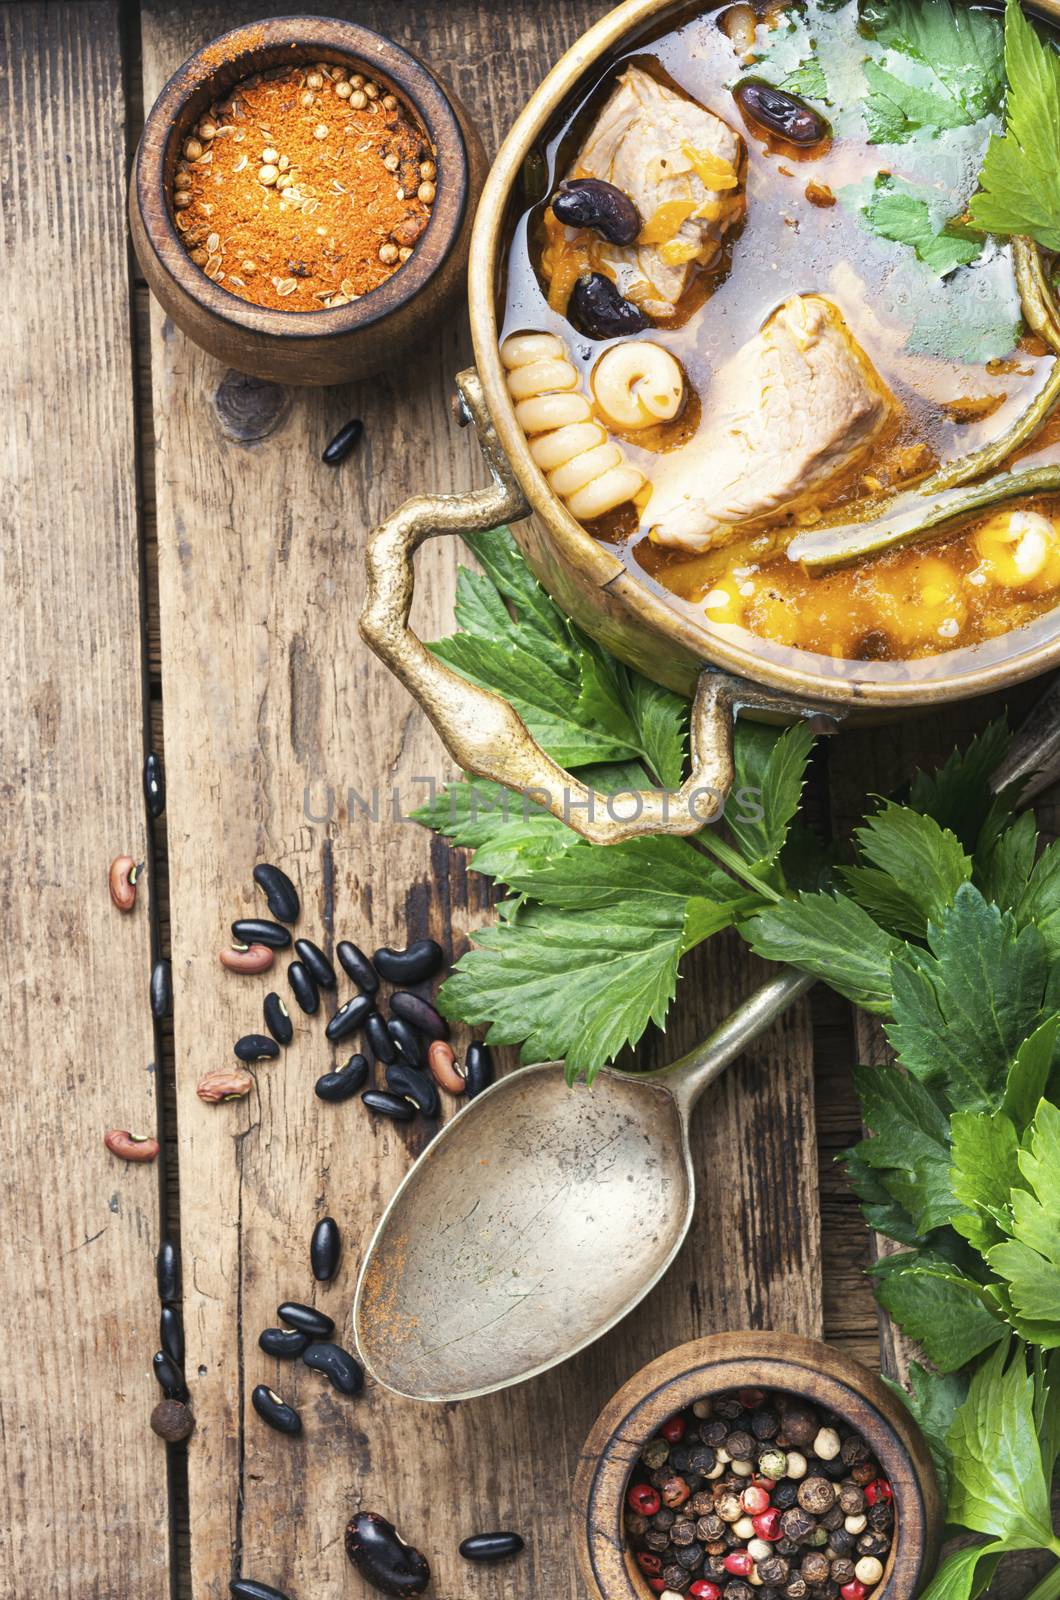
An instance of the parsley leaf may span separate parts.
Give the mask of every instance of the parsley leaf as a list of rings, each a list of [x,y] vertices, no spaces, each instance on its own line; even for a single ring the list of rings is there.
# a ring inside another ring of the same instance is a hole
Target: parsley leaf
[[[946,1439],[956,1411],[967,1395],[968,1380],[964,1375],[953,1374],[941,1375],[930,1371],[914,1360],[908,1368],[910,1391],[884,1376],[883,1380],[892,1391],[902,1399],[918,1423],[929,1445],[945,1503],[949,1478],[949,1456]]]
[[[1060,1021],[1060,1014],[1054,1014],[1021,1044],[1011,1065],[1006,1084],[1002,1108],[1020,1134],[1034,1117],[1038,1102],[1045,1093],[1050,1076]]]
[[[956,1109],[992,1110],[1000,1096],[1000,1087],[1019,1046],[1040,1022],[1049,968],[1044,942],[1033,925],[1018,931],[1014,917],[987,903],[973,884],[963,883],[937,923],[929,927],[927,952],[910,946],[892,963],[893,1018],[886,1033],[903,1066],[926,1083],[943,1083]]]
[[[1000,1112],[989,1115],[963,1111],[952,1116],[952,1193],[965,1209],[952,1216],[953,1228],[982,1253],[1003,1239],[1005,1222],[1009,1213],[1010,1191],[1014,1182],[1018,1181],[1016,1131],[1010,1119]]]
[[[1002,30],[997,18],[986,11],[953,5],[950,0],[874,0],[862,10],[862,20],[869,26],[878,45],[895,49],[931,68],[948,94],[962,103],[970,122],[999,107],[1004,87],[1003,44]]]
[[[806,722],[798,722],[778,736],[774,730],[759,724],[749,724],[744,728],[735,753],[735,793],[754,798],[759,802],[753,812],[741,810],[726,818],[731,832],[745,857],[750,862],[770,864],[776,860],[786,841],[789,826],[799,806],[814,738]]]
[[[946,1439],[953,1468],[948,1507],[949,1516],[968,1528],[994,1537],[996,1549],[1054,1548],[1049,1498],[1035,1418],[1035,1382],[1028,1372],[1024,1347],[1018,1344],[1006,1371],[1007,1340],[974,1373],[966,1399],[957,1411]]]
[[[1013,1186],[1011,1196],[1011,1218],[1006,1227],[1013,1237],[990,1250],[987,1257],[990,1267],[1005,1280],[1013,1308],[1020,1318],[1053,1326],[1052,1336],[1040,1337],[1038,1342],[1060,1347],[1060,1108],[1043,1099],[1018,1155],[1018,1169],[1027,1187]]]
[[[1009,87],[1005,111],[1005,134],[992,136],[980,175],[980,192],[970,201],[969,212],[973,223],[985,231],[1003,236],[1028,235],[1049,250],[1060,250],[1060,57],[1054,47],[1041,39],[1017,0],[1007,0],[1005,19],[1005,60]]]
[[[924,1251],[883,1257],[873,1269],[877,1299],[911,1337],[919,1342],[933,1363],[944,1373],[954,1372],[1007,1334],[1007,1328],[988,1304],[984,1288],[937,1253]]]
[[[897,941],[877,925],[870,915],[851,900],[826,893],[803,893],[788,901],[768,908],[745,922],[741,929],[755,953],[768,960],[785,961],[825,979],[838,992],[869,1011],[886,1014],[891,1008],[891,962],[901,949]]]
[[[950,236],[934,227],[928,201],[906,184],[899,186],[882,174],[870,201],[862,210],[862,215],[872,231],[881,237],[912,247],[918,257],[940,278],[951,272],[958,266],[974,261],[982,252],[981,240]]]
[[[990,724],[961,750],[955,748],[942,766],[932,773],[919,771],[910,784],[909,803],[914,810],[931,816],[942,827],[954,833],[968,853],[976,849],[984,826],[996,803],[990,779],[1010,747],[1011,739],[1005,720],[999,719]]]
[[[884,875],[903,908],[904,930],[921,939],[926,936],[928,923],[941,917],[959,889],[971,877],[972,863],[955,836],[932,819],[893,803],[887,803],[855,833],[861,855]],[[854,868],[841,873],[855,893],[859,875],[868,869]]]
[[[1045,942],[1050,959],[1054,962],[1060,962],[1060,841],[1055,841],[1044,851],[1032,870],[1027,886],[1018,903],[1016,914],[1021,926],[1031,922],[1038,928]]]
[[[861,1163],[873,1169],[883,1188],[910,1216],[920,1236],[948,1223],[955,1209],[950,1180],[950,1137],[948,1117],[930,1090],[893,1066],[855,1067],[854,1078],[862,1109],[862,1119],[873,1136],[857,1145],[852,1153]]]

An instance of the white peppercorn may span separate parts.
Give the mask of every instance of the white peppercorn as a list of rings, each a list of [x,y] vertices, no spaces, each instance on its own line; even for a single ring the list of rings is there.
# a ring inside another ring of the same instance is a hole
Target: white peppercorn
[[[863,1556],[856,1564],[854,1570],[855,1577],[862,1583],[871,1588],[881,1581],[884,1569],[882,1564],[876,1556]]]
[[[813,1453],[823,1461],[831,1461],[840,1455],[841,1447],[841,1441],[838,1433],[834,1428],[822,1427],[816,1435],[813,1442]]]

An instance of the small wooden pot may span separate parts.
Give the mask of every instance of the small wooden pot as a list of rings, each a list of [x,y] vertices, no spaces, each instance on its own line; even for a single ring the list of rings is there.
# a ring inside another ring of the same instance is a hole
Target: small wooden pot
[[[465,286],[470,228],[487,167],[482,144],[461,104],[418,59],[392,41],[362,27],[334,19],[296,16],[254,23],[220,36],[184,63],[166,85],[147,118],[135,158],[129,189],[129,214],[133,248],[150,287],[168,315],[193,340],[218,359],[244,373],[287,384],[324,385],[359,379],[392,363],[401,350],[435,326]],[[255,71],[319,61],[357,69],[397,96],[418,121],[436,153],[439,183],[430,221],[411,258],[377,289],[346,306],[308,313],[257,308],[210,280],[188,255],[174,222],[172,182],[180,146],[210,105]]]
[[[733,1388],[754,1387],[787,1391],[840,1415],[868,1441],[893,1489],[895,1512],[894,1537],[882,1578],[870,1600],[912,1600],[934,1572],[941,1540],[943,1509],[930,1453],[910,1413],[873,1372],[821,1341],[773,1332],[719,1334],[685,1344],[646,1365],[612,1398],[597,1420],[582,1451],[574,1486],[574,1539],[583,1578],[592,1600],[656,1600],[633,1559],[624,1534],[625,1495],[631,1471],[647,1441],[670,1415],[706,1396]]]

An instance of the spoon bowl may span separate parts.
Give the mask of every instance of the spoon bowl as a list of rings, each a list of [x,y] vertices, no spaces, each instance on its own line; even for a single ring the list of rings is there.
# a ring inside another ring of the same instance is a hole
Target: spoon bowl
[[[694,1207],[695,1183],[688,1141],[689,1117],[699,1095],[757,1034],[814,982],[808,975],[787,971],[760,989],[696,1050],[663,1072],[637,1075],[603,1069],[592,1086],[568,1086],[562,1061],[532,1065],[500,1080],[469,1104],[447,1125],[408,1174],[380,1222],[363,1264],[354,1305],[355,1335],[365,1366],[382,1385],[407,1397],[438,1402],[473,1398],[530,1378],[565,1360],[608,1331],[646,1295],[671,1264],[687,1233]]]

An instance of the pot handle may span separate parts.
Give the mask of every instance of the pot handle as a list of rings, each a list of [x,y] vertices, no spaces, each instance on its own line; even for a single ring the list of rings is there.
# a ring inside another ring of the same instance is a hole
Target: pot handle
[[[410,499],[373,530],[366,547],[367,587],[359,628],[365,640],[425,710],[451,756],[464,770],[522,793],[525,803],[542,807],[592,843],[609,844],[649,834],[690,835],[720,816],[733,781],[733,727],[740,708],[813,719],[816,732],[833,732],[841,710],[780,694],[709,668],[700,675],[691,716],[691,772],[678,790],[652,789],[605,796],[590,789],[541,750],[515,709],[497,694],[469,682],[430,652],[408,625],[414,585],[412,559],[422,543],[436,535],[488,530],[529,515],[530,509],[495,432],[476,371],[468,369],[455,379],[463,407],[474,424],[493,483],[463,496],[423,496]]]

